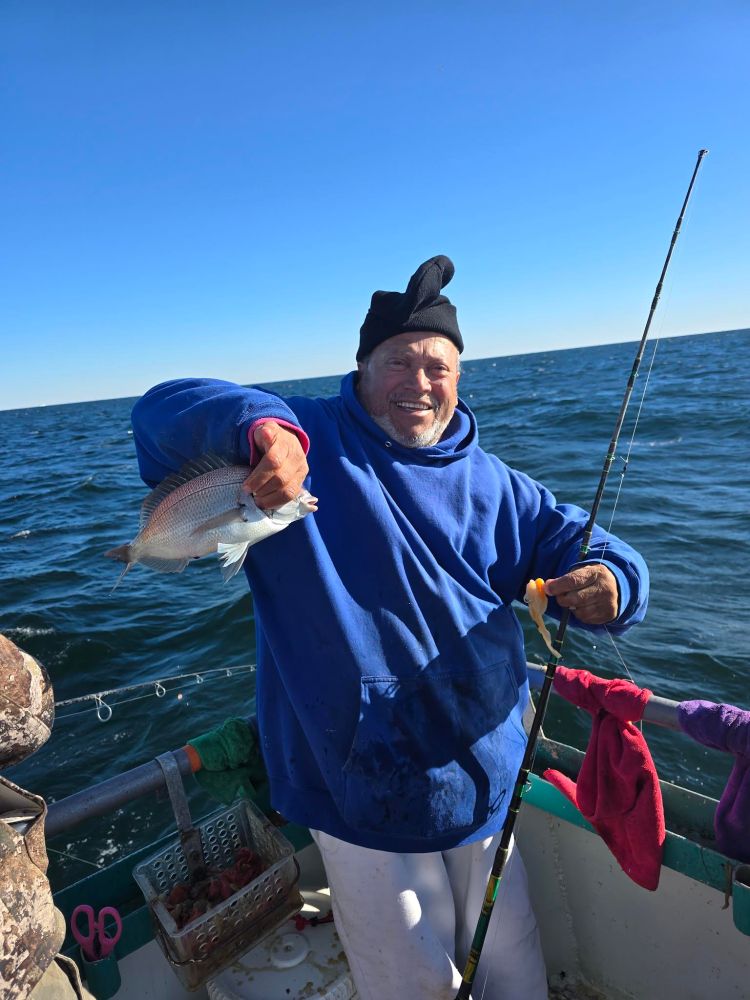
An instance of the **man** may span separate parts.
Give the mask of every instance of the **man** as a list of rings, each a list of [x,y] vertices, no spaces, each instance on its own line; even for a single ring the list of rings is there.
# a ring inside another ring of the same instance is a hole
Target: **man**
[[[304,483],[320,499],[318,512],[250,550],[246,570],[254,598],[258,656],[257,705],[262,745],[276,810],[313,830],[327,869],[338,927],[361,999],[409,997],[415,1000],[453,1000],[525,743],[521,719],[529,697],[522,632],[511,606],[531,578],[544,577],[553,615],[571,607],[576,625],[622,630],[645,614],[648,572],[637,553],[597,528],[586,564],[577,563],[585,512],[556,502],[548,490],[479,449],[475,417],[457,395],[462,340],[455,309],[441,291],[455,272],[449,259],[441,255],[422,264],[403,292],[376,292],[361,331],[357,372],[344,377],[340,395],[331,399],[281,398],[270,392],[202,379],[171,382],[151,390],[133,409],[133,426],[142,477],[152,485],[188,460],[210,450],[254,468],[245,485],[262,508],[275,508],[297,495]],[[487,977],[486,999],[546,997],[544,967],[520,856],[515,851],[501,890],[499,932],[491,931],[477,982]]]

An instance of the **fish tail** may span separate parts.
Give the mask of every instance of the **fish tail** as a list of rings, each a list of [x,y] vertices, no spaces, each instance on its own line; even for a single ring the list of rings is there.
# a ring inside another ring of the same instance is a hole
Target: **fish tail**
[[[115,560],[129,564],[133,562],[130,544],[124,544],[110,550],[105,553],[105,556]]]

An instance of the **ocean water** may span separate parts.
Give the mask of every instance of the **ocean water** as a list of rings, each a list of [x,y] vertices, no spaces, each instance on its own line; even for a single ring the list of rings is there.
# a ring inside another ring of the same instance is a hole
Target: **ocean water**
[[[179,746],[231,716],[253,711],[255,644],[251,601],[243,574],[223,585],[215,559],[202,560],[177,577],[135,567],[113,592],[120,568],[102,553],[136,534],[139,506],[147,491],[138,477],[129,419],[133,399],[119,399],[0,412],[0,432],[5,449],[0,486],[0,630],[41,660],[51,674],[58,703],[104,691],[101,706],[91,700],[59,706],[53,734],[44,748],[5,774],[52,801]],[[569,630],[563,661],[608,676],[623,675],[673,700],[701,697],[750,707],[747,604],[750,542],[750,330],[667,339],[648,345],[599,520],[644,553],[653,577],[648,620],[615,642]],[[563,501],[590,507],[636,349],[632,343],[465,362],[460,390],[478,417],[482,447],[545,483]],[[169,804],[149,798],[51,841],[51,873],[58,885],[79,877],[172,829]],[[648,727],[646,733],[661,776],[718,798],[732,763],[728,756],[700,747],[684,736]],[[544,730],[552,737],[584,747],[589,733],[588,717],[554,698]],[[337,393],[339,376],[273,384],[276,392],[326,396]],[[529,659],[544,662],[544,648],[522,608]],[[190,803],[198,815],[212,804],[194,788]]]

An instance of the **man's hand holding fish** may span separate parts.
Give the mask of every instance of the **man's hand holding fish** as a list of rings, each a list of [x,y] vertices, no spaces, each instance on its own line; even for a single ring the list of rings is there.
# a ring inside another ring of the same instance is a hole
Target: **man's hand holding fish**
[[[258,507],[264,510],[278,508],[297,498],[302,491],[304,481],[309,471],[305,451],[295,430],[283,426],[272,420],[267,420],[251,429],[254,446],[258,454],[258,461],[248,478],[242,485],[242,489],[252,495]]]

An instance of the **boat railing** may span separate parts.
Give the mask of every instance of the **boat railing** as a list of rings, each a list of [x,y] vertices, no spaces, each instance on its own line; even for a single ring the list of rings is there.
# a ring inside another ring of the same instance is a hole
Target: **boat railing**
[[[679,702],[652,694],[646,705],[643,716],[643,722],[678,731],[682,731],[679,723],[677,710]],[[541,688],[546,671],[545,665],[526,662],[530,688],[533,690]]]
[[[162,790],[165,786],[164,773],[157,761],[153,760],[83,789],[49,805],[45,828],[47,837],[54,837],[67,831],[85,821],[111,812],[145,795]],[[643,718],[644,722],[675,730],[680,729],[677,717],[677,702],[653,694],[647,703]],[[545,666],[527,662],[529,683],[532,690],[540,688],[545,674]],[[179,769],[184,777],[194,772],[191,759],[182,747],[174,752]],[[251,725],[255,724],[254,717],[246,720]]]

